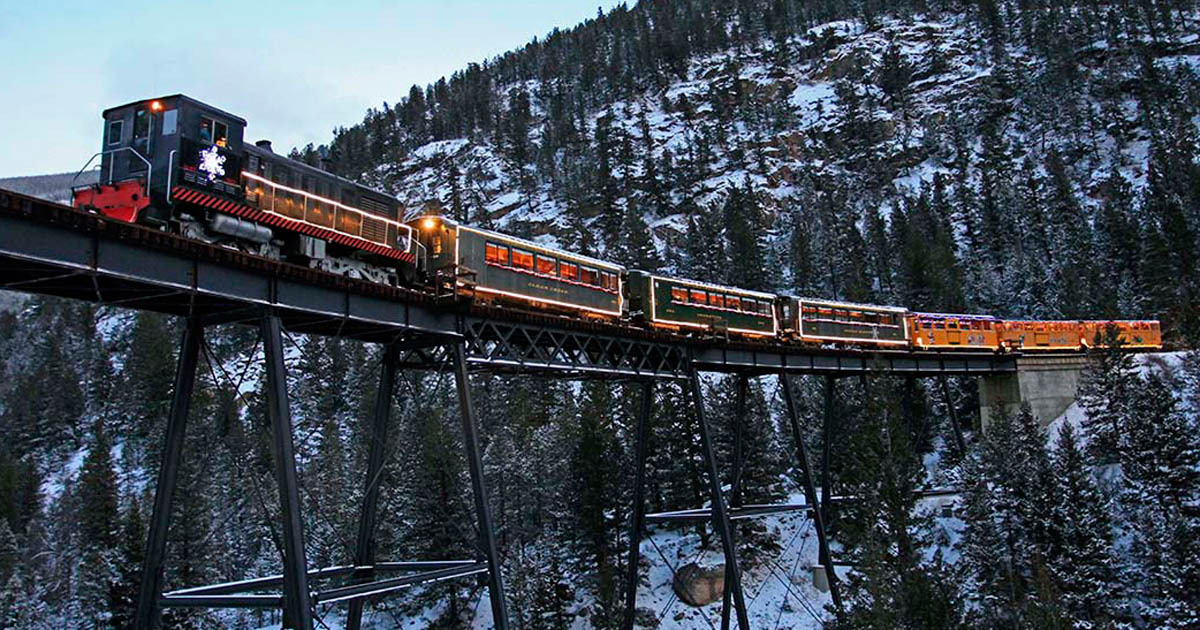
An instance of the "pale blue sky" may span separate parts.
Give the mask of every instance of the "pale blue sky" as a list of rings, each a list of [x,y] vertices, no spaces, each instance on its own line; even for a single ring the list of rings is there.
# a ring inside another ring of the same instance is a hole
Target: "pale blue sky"
[[[466,66],[520,46],[556,27],[568,28],[620,3],[612,0],[438,0],[289,2],[228,2],[41,0],[0,4],[0,177],[76,170],[100,146],[100,112],[107,107],[144,98],[182,92],[247,119],[249,139],[270,138],[278,150],[329,140],[333,127],[360,121],[367,107],[397,102],[414,82],[422,86]]]

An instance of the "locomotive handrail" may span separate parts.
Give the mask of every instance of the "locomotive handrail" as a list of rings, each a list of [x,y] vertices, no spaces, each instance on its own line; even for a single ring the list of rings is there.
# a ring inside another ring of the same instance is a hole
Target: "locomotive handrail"
[[[167,171],[167,179],[166,194],[165,198],[168,204],[173,205],[172,197],[173,193],[172,178],[173,180],[173,161],[178,150],[170,150]]]
[[[91,164],[96,158],[106,154],[115,153],[122,151],[130,151],[143,162],[147,165],[147,188],[151,180],[153,166],[151,162],[131,147],[118,147],[120,148],[106,150],[95,153],[76,174],[71,183],[70,187],[74,188],[76,182],[85,170],[86,171]],[[110,162],[110,171],[108,181],[105,183],[112,184],[113,165]]]

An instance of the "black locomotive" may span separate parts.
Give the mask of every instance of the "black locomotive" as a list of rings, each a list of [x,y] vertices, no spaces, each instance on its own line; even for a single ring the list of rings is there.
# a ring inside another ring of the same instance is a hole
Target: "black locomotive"
[[[246,120],[180,94],[118,106],[105,111],[99,183],[73,191],[76,206],[122,220],[158,226],[192,237],[234,246],[267,256],[381,282],[412,282],[415,278],[420,245],[413,228],[402,223],[397,200],[329,172],[274,153],[268,140],[250,144],[244,140]]]

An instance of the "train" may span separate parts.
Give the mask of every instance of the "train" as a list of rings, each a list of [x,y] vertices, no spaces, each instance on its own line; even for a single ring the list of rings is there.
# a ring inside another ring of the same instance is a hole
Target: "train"
[[[1106,321],[1014,321],[986,315],[914,312],[902,307],[783,295],[681,278],[635,269],[435,215],[408,217],[397,199],[317,167],[274,153],[270,141],[245,142],[245,119],[181,94],[132,102],[105,110],[102,147],[84,169],[100,158],[98,182],[73,189],[74,207],[118,220],[146,225],[207,242],[354,278],[410,288],[482,304],[593,321],[606,321],[687,335],[851,348],[1002,352],[1077,351],[1104,344],[1112,328],[1123,347],[1142,350],[1162,348],[1161,324],[1154,320]]]

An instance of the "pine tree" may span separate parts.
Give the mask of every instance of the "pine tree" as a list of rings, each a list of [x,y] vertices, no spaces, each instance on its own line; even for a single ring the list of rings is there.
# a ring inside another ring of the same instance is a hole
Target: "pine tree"
[[[1051,568],[1065,610],[1075,628],[1105,628],[1117,617],[1115,607],[1119,599],[1118,567],[1112,553],[1112,532],[1109,511],[1110,506],[1096,486],[1072,424],[1065,421],[1061,427],[1054,455],[1054,479],[1059,489],[1053,520],[1045,524],[1056,530],[1056,548],[1051,550]]]
[[[975,623],[981,627],[1008,628],[1061,628],[1066,621],[1052,572],[1054,549],[1059,547],[1059,532],[1046,524],[1052,523],[1058,494],[1043,432],[1026,404],[1016,416],[1006,415],[996,419],[968,463],[967,523],[963,538],[963,557],[962,570],[970,581],[969,595],[974,601]]]
[[[81,509],[78,515],[81,535],[86,546],[107,550],[114,548],[117,542],[119,517],[117,502],[117,480],[112,458],[112,443],[102,423],[97,422],[93,428],[92,443],[84,460],[80,476],[78,490],[81,502]]]
[[[1121,446],[1121,463],[1124,476],[1129,486],[1139,492],[1147,503],[1165,512],[1178,512],[1200,497],[1200,442],[1192,422],[1179,410],[1174,386],[1161,375],[1152,371],[1134,393],[1127,426]]]
[[[727,262],[726,246],[722,234],[722,223],[715,209],[698,208],[688,219],[684,245],[684,263],[682,267],[684,275],[699,280],[711,282],[721,282],[728,267]]]
[[[123,372],[125,379],[124,389],[128,397],[128,424],[124,427],[143,439],[148,439],[167,415],[174,373],[173,336],[165,318],[161,315],[139,311],[135,317],[128,341],[128,351]]]
[[[631,268],[647,271],[657,271],[661,264],[651,231],[636,205],[631,202],[626,208],[622,231],[623,236],[622,240],[624,252],[623,262]]]
[[[1138,393],[1132,409],[1130,427],[1122,446],[1122,469],[1125,485],[1121,496],[1127,532],[1132,539],[1130,545],[1135,579],[1132,587],[1136,602],[1135,613],[1151,627],[1179,629],[1196,627],[1200,620],[1194,604],[1200,596],[1200,520],[1190,508],[1200,496],[1200,444],[1194,426],[1178,409],[1172,388],[1159,374],[1151,373]]]
[[[1078,394],[1079,405],[1087,412],[1087,418],[1082,424],[1089,454],[1094,463],[1115,463],[1119,456],[1119,442],[1123,433],[1127,430],[1128,406],[1137,385],[1132,356],[1121,347],[1116,330],[1112,328],[1106,331],[1102,347],[1090,351],[1088,368],[1083,377]]]
[[[619,477],[612,474],[613,463],[620,461],[621,455],[612,418],[617,402],[609,385],[599,381],[585,383],[580,408],[580,423],[569,469],[574,482],[570,493],[574,498],[571,512],[576,516],[575,529],[581,551],[590,559],[586,564],[594,576],[596,593],[602,610],[611,607],[614,614],[619,592],[617,588],[619,568],[613,543],[618,523],[613,520],[613,510],[620,496]]]
[[[117,566],[116,577],[112,585],[109,597],[112,614],[109,625],[115,630],[124,630],[134,627],[146,538],[139,503],[134,499],[126,509],[123,519],[116,562]]]
[[[848,493],[857,498],[845,510],[843,532],[858,570],[850,575],[846,590],[847,612],[835,627],[842,628],[881,630],[888,628],[934,629],[963,627],[963,611],[947,569],[937,553],[932,561],[924,561],[924,551],[931,543],[929,517],[920,515],[916,509],[917,491],[926,475],[895,401],[897,397],[893,387],[876,377],[869,387],[865,424],[852,438],[851,461],[843,479]]]
[[[7,584],[9,580],[18,570],[21,559],[16,537],[6,521],[0,519],[0,584]]]
[[[762,239],[764,228],[760,199],[747,181],[740,187],[735,186],[730,189],[723,208],[723,218],[725,226],[729,267],[722,280],[733,286],[754,290],[768,290],[764,246]]]
[[[77,490],[80,499],[79,528],[83,551],[78,571],[79,579],[76,591],[76,601],[82,616],[80,620],[83,627],[96,630],[107,627],[112,617],[110,594],[117,577],[115,564],[115,548],[119,538],[119,523],[117,481],[111,454],[112,444],[99,420],[93,430],[93,440],[83,464]]]

